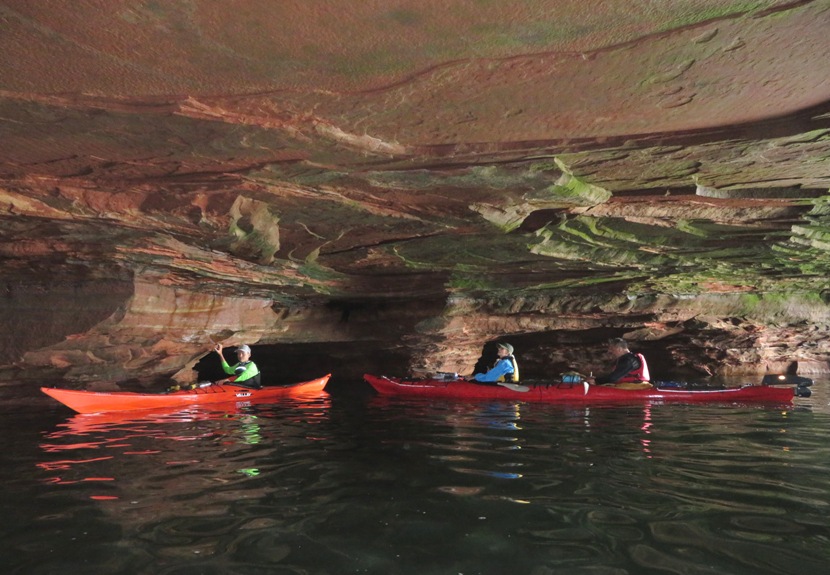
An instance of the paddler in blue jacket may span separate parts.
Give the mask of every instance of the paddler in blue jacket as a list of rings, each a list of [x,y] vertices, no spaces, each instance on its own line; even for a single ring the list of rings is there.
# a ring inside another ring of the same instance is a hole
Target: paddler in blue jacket
[[[512,345],[508,343],[499,343],[497,351],[498,358],[493,367],[484,374],[478,373],[467,380],[482,383],[497,383],[501,382],[516,383],[519,381],[519,369],[515,357],[512,355],[514,350]]]
[[[244,344],[237,347],[236,352],[238,362],[234,366],[230,366],[222,354],[223,348],[222,344],[217,343],[213,349],[220,356],[223,372],[232,376],[214,383],[221,384],[234,383],[234,384],[257,389],[261,388],[260,377],[260,373],[255,363],[251,361],[251,350],[249,346]]]

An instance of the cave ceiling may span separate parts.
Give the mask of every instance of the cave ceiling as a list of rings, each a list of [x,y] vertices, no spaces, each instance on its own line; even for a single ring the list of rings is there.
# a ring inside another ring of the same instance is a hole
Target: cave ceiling
[[[739,323],[742,337],[762,331],[789,352],[804,347],[804,360],[821,363],[826,351],[830,225],[830,9],[828,0],[492,1],[399,0],[390,2],[154,1],[89,0],[74,2],[0,1],[0,260],[6,291],[3,363],[116,379],[140,370],[172,373],[192,366],[206,338],[265,344],[371,340],[370,335],[402,341],[413,364],[449,369],[474,359],[482,342],[506,336],[611,328],[635,339],[659,339],[699,324],[726,333]],[[739,361],[764,363],[757,354]]]

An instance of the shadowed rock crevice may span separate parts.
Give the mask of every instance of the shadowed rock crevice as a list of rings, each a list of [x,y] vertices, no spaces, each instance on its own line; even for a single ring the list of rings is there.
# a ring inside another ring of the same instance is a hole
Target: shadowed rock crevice
[[[51,278],[44,276],[14,283],[4,282],[4,292],[0,302],[0,317],[4,318],[0,338],[0,362],[10,364],[19,362],[27,351],[46,347],[78,337],[92,327],[123,309],[124,303],[133,295],[133,284],[128,278],[98,279],[93,280],[75,277],[57,270],[57,274]],[[71,360],[55,356],[50,363],[57,373],[71,365]]]

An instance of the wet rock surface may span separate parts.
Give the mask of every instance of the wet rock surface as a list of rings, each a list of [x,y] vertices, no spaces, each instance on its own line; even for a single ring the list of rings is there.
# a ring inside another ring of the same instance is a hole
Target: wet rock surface
[[[5,32],[0,40],[0,250],[4,288],[0,378],[11,381],[62,378],[82,385],[196,379],[211,341],[249,344],[279,379],[321,370],[356,379],[365,371],[468,371],[499,339],[514,343],[526,377],[543,377],[569,368],[603,370],[605,339],[625,336],[656,365],[651,370],[730,375],[782,370],[797,361],[801,372],[827,373],[830,285],[830,116],[829,5],[819,1],[608,3],[587,11],[583,2],[539,1],[480,9],[474,2],[399,2],[393,7],[362,5],[345,13],[336,4],[247,3],[244,11],[223,3],[91,3],[50,6],[14,1],[0,3]]]

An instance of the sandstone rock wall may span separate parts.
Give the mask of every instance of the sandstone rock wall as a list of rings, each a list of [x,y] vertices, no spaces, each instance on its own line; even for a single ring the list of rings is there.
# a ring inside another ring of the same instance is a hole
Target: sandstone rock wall
[[[600,371],[604,340],[622,335],[649,352],[657,366],[703,374],[762,373],[798,363],[802,371],[827,373],[830,277],[830,9],[821,0],[606,2],[588,8],[583,0],[537,0],[519,3],[413,1],[340,7],[324,3],[247,2],[252,18],[234,4],[196,1],[137,4],[128,2],[36,3],[13,0],[0,6],[0,266],[4,287],[0,378],[9,381],[61,378],[89,386],[194,379],[211,340],[250,344],[283,378],[312,366],[354,379],[372,370],[467,372],[489,356],[493,342],[510,338],[523,358],[525,375],[541,376],[569,367]]]

